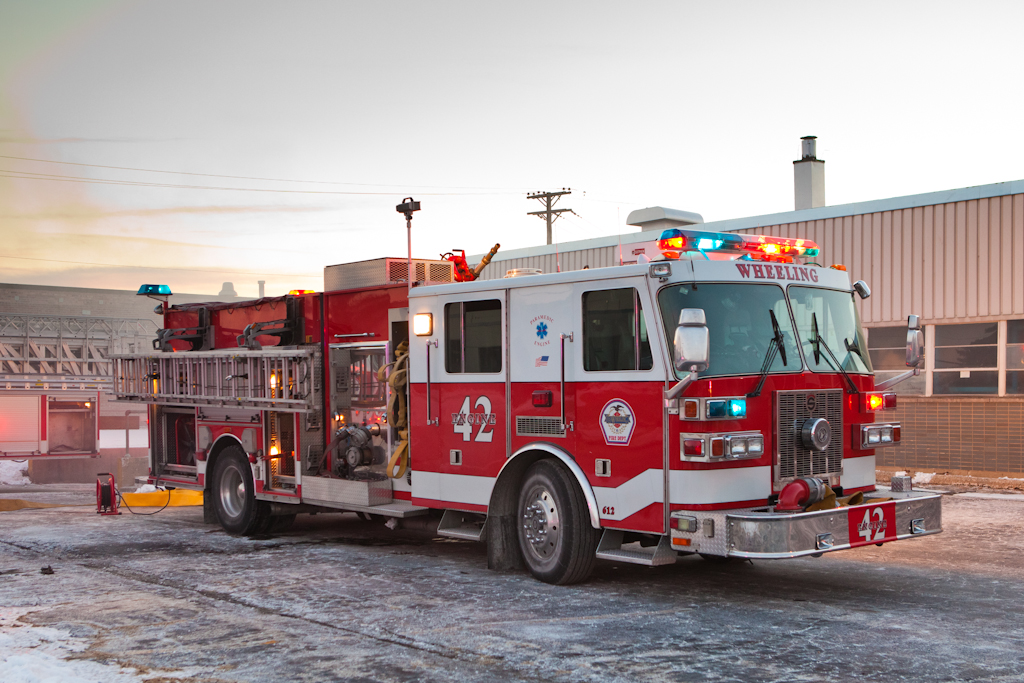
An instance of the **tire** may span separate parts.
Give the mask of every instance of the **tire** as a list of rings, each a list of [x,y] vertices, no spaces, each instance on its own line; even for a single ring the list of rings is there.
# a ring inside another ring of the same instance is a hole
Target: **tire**
[[[256,500],[254,494],[254,485],[248,460],[241,448],[231,445],[222,452],[215,465],[210,492],[216,517],[224,530],[233,535],[253,535],[265,532],[271,520],[269,505],[265,502]]]
[[[595,567],[600,531],[592,527],[585,497],[576,482],[565,468],[551,460],[542,460],[533,464],[526,472],[520,491],[517,512],[517,532],[521,554],[526,565],[535,578],[550,584],[563,585],[578,583],[587,579]]]

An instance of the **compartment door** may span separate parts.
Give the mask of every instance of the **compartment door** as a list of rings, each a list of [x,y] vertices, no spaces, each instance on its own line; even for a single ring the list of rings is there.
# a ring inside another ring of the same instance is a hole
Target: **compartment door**
[[[31,454],[40,450],[40,422],[41,400],[39,395],[28,395],[24,396],[0,396],[0,455]]]

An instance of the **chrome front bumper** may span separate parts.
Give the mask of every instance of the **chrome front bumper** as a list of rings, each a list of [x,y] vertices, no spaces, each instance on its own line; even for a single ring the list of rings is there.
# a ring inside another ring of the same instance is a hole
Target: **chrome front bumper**
[[[896,492],[880,490],[867,495],[877,498],[891,498],[891,503],[873,503],[813,512],[777,513],[768,508],[718,511],[676,511],[671,514],[671,546],[676,551],[759,559],[782,559],[816,554],[934,534],[941,532],[941,494],[920,491]]]

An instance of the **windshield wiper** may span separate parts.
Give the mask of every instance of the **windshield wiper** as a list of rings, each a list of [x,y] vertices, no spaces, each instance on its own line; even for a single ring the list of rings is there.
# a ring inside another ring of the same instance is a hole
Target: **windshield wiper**
[[[824,348],[831,359],[833,367],[839,371],[845,379],[850,389],[851,393],[856,394],[860,393],[846,370],[836,357],[820,334],[817,322],[816,313],[812,313],[812,338],[811,342],[816,366],[820,361],[821,355],[820,348]],[[851,350],[847,342],[847,350]],[[857,352],[860,355],[859,349]]]
[[[857,341],[855,337],[852,343],[848,339],[844,338],[844,343],[845,347],[848,352],[855,353],[863,359],[866,360],[862,352]]]
[[[747,397],[755,397],[759,396],[771,366],[777,353],[781,356],[784,366],[788,365],[787,357],[784,345],[784,341],[779,324],[773,310],[769,308],[768,312],[770,316],[773,329],[773,336],[769,344],[768,350],[760,372],[760,377],[758,383],[753,391],[747,394]]]

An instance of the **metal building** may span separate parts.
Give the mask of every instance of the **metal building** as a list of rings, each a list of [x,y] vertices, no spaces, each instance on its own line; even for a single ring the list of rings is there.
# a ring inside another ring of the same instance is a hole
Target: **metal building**
[[[149,443],[145,412],[112,402],[109,392],[112,385],[110,354],[148,350],[162,321],[149,298],[137,296],[135,291],[8,284],[0,284],[0,459],[30,459],[29,471],[32,482],[92,481],[97,472],[114,472],[120,482],[145,473]],[[184,294],[173,297],[178,302],[210,300],[210,296]]]
[[[903,371],[907,315],[920,314],[925,325],[927,367],[920,377],[896,386],[901,396],[896,418],[903,421],[905,438],[901,448],[879,453],[879,465],[918,471],[1010,475],[1024,474],[1024,180],[938,192],[707,223],[691,220],[695,214],[654,207],[631,213],[627,223],[641,227],[641,232],[502,252],[483,273],[486,278],[501,277],[512,268],[539,268],[545,272],[612,266],[657,256],[656,241],[661,228],[676,224],[714,232],[737,232],[813,239],[822,249],[820,264],[845,264],[853,280],[864,279],[874,294],[859,304],[873,365],[880,379]],[[821,165],[812,148],[798,163]],[[801,172],[797,169],[797,202],[801,202]],[[823,183],[823,178],[803,174],[808,180]]]

